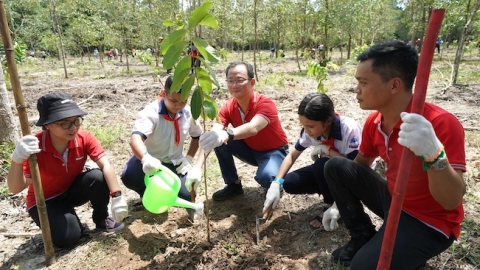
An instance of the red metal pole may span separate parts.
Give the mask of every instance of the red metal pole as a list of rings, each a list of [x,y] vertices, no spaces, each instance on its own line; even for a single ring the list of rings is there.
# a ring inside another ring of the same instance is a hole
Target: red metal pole
[[[415,158],[414,153],[407,148],[403,148],[402,155],[400,162],[400,168],[397,175],[397,179],[392,196],[391,206],[390,207],[380,254],[377,270],[386,270],[390,268],[392,254],[395,241],[398,224],[403,203],[412,161]],[[431,67],[435,50],[436,39],[438,35],[444,15],[446,9],[433,9],[426,32],[424,42],[422,48],[418,66],[415,87],[412,104],[412,113],[423,114],[424,105]]]

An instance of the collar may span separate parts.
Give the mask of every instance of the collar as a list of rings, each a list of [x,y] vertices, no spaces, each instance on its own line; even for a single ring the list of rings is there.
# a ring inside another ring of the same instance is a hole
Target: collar
[[[53,145],[50,134],[47,130],[45,130],[42,132],[41,139],[41,143],[40,141],[42,151],[47,152],[54,153],[58,152]],[[76,148],[79,146],[78,143],[77,137],[76,135],[74,139],[69,141],[68,149]]]
[[[244,113],[246,114],[249,111],[254,108],[258,100],[259,96],[255,90],[254,89],[252,96],[251,94],[249,104],[247,109]],[[234,106],[235,109],[239,109],[240,107],[238,103],[238,100],[235,99]]]
[[[164,100],[165,99],[161,98],[159,104],[159,108],[158,113],[164,115],[168,115],[168,112],[165,105]],[[185,109],[182,109],[177,113],[175,119],[179,118],[185,114]]]
[[[381,125],[383,121],[383,115],[379,112],[377,110],[378,114],[374,120],[374,123],[378,125]],[[405,108],[405,112],[411,112],[411,109],[413,101],[413,95],[406,109]],[[395,125],[393,128],[394,129],[400,129],[400,125],[402,124],[402,120],[400,119]]]
[[[328,139],[335,138],[333,139],[340,140],[341,142],[342,138],[340,122],[340,117],[336,112],[332,123],[332,129],[329,134],[329,138],[326,139]],[[317,138],[317,140],[321,140],[322,136],[321,136]]]

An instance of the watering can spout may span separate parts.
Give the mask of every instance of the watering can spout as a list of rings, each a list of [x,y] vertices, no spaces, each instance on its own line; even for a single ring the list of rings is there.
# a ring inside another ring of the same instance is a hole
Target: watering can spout
[[[179,197],[178,196],[173,206],[181,207],[186,208],[196,209],[195,204],[191,202],[186,200]]]

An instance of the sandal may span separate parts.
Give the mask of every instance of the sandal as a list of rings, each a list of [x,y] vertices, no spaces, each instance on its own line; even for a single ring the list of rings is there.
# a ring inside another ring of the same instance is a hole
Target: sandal
[[[314,219],[309,222],[310,227],[315,230],[318,229],[323,229],[323,225],[322,223],[323,217],[323,213],[329,208],[328,206],[324,206],[322,209],[322,214],[315,216]],[[312,225],[312,221],[313,222],[316,221],[321,224],[319,225],[321,226],[316,226]]]
[[[322,222],[323,217],[321,216],[315,216],[314,219],[309,222],[310,227],[314,230],[321,229],[323,229],[324,228]],[[316,226],[312,225],[312,222],[314,222],[317,221],[320,225],[321,226]]]

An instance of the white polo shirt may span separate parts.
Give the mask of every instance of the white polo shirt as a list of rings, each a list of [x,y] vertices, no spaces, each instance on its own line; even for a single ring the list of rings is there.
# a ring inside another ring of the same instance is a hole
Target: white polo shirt
[[[179,119],[180,142],[177,146],[175,140],[175,133],[174,122],[164,119],[163,115],[167,113],[163,98],[160,102],[156,101],[149,104],[142,110],[138,114],[131,134],[139,134],[144,140],[148,153],[154,157],[158,158],[161,162],[172,163],[172,161],[183,157],[183,147],[188,133],[193,138],[197,138],[204,132],[198,120],[194,120],[191,113],[190,106],[188,105],[177,114],[175,119]]]
[[[335,115],[334,123],[333,128],[330,132],[329,136],[335,138],[334,143],[335,148],[337,148],[338,152],[343,155],[346,156],[353,151],[358,150],[361,142],[361,138],[362,128],[354,119],[348,117]],[[305,131],[298,140],[295,146],[295,150],[302,151],[311,146],[315,146],[320,145],[322,141],[327,140],[327,138],[319,137],[321,138],[313,138],[309,136]]]

